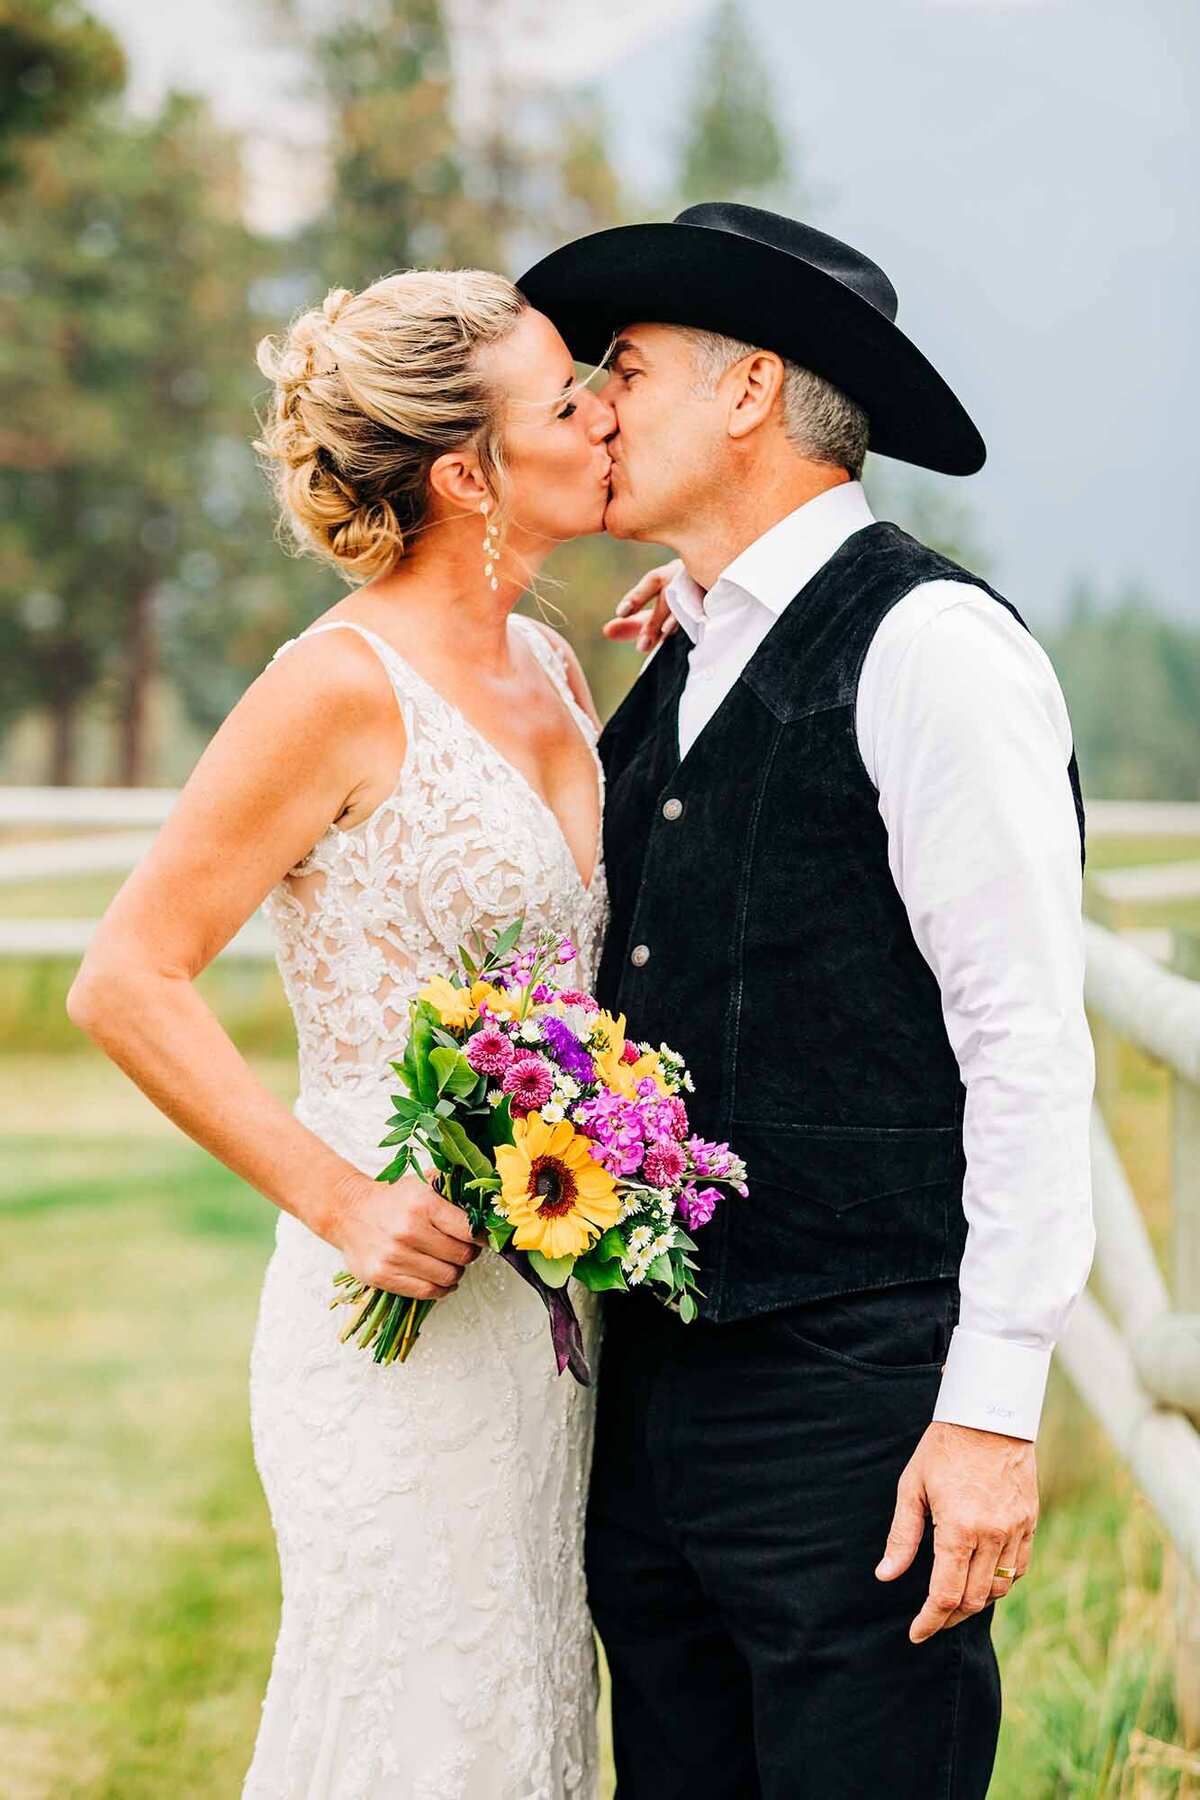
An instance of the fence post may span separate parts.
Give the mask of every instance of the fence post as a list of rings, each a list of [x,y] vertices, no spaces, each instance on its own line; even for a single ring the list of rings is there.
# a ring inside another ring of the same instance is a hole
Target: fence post
[[[1200,1087],[1174,1071],[1171,1077],[1171,1285],[1174,1310],[1184,1312],[1200,1311]],[[1186,1745],[1200,1744],[1200,1582],[1184,1568],[1175,1553],[1170,1554],[1176,1618],[1176,1653],[1175,1672],[1176,1705]],[[1178,929],[1174,932],[1172,966],[1176,972],[1200,981],[1200,933]]]

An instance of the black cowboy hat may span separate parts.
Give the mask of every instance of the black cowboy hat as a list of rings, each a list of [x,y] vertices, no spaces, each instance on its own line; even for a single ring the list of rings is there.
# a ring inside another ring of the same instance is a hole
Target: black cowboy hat
[[[517,284],[531,304],[551,318],[577,360],[600,364],[618,330],[641,321],[684,325],[728,335],[774,352],[823,376],[857,403],[868,416],[871,450],[947,474],[974,474],[986,460],[984,441],[962,405],[936,370],[895,324],[897,293],[881,268],[851,247],[799,221],[749,206],[720,202],[690,206],[671,223],[639,224],[600,231],[561,247],[526,272]]]

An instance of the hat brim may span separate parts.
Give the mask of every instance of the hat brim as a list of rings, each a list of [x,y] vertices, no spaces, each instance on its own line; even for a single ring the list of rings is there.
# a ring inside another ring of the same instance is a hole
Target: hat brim
[[[957,397],[929,361],[891,320],[835,277],[799,257],[739,233],[702,226],[661,223],[617,227],[586,236],[555,251],[527,271],[516,283],[533,307],[550,317],[577,360],[598,365],[619,330],[639,322],[683,325],[729,335],[772,351],[817,373],[847,394],[868,414],[870,450],[945,474],[968,475],[982,467],[987,453],[981,435]]]

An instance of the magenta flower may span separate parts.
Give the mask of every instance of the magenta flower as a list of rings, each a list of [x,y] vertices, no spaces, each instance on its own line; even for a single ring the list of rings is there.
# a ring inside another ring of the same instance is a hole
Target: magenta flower
[[[568,938],[564,937],[561,941],[557,953],[557,962],[561,965],[565,965],[575,960],[577,953],[574,943]]]
[[[517,1056],[505,1071],[501,1084],[503,1091],[509,1094],[512,1114],[517,1117],[537,1109],[549,1101],[553,1090],[553,1072],[549,1063],[541,1056],[531,1054]]]
[[[624,1045],[621,1060],[629,1065],[637,1062],[642,1053],[640,1047],[631,1041],[627,1040]]]
[[[513,1048],[509,1040],[497,1026],[489,1024],[470,1038],[465,1049],[466,1060],[477,1073],[492,1076],[502,1076],[515,1058]]]
[[[688,1230],[696,1230],[709,1222],[721,1197],[719,1190],[711,1187],[698,1189],[690,1182],[683,1190],[679,1198],[679,1209]]]
[[[734,1161],[733,1154],[727,1144],[703,1140],[696,1135],[687,1140],[687,1149],[690,1154],[695,1171],[702,1176],[720,1178],[728,1173]]]
[[[643,1176],[652,1187],[671,1188],[684,1173],[687,1165],[686,1155],[681,1145],[675,1139],[663,1139],[653,1145],[646,1153],[643,1164]]]

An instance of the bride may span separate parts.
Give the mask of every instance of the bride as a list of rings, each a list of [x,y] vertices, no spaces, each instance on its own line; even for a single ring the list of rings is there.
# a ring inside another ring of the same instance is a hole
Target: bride
[[[375,1183],[411,996],[433,973],[449,974],[468,930],[550,925],[578,945],[577,985],[590,987],[605,910],[597,720],[578,661],[557,635],[512,611],[534,570],[556,542],[600,529],[608,492],[610,408],[575,381],[571,357],[554,327],[500,276],[475,272],[394,274],[355,295],[339,289],[258,354],[276,393],[263,444],[294,532],[356,586],[273,658],[213,738],[151,852],[113,901],[69,994],[70,1015],[176,1123],[280,1209],[250,1360],[254,1452],[278,1538],[283,1610],[245,1800],[591,1800],[596,1786],[594,1652],[582,1578],[581,1535],[592,1422],[589,1393],[557,1374],[539,1296],[471,1236],[463,1214],[417,1178]],[[262,902],[299,1036],[300,1096],[292,1114],[260,1084],[191,984]],[[404,1295],[439,1298],[410,1363],[383,1367],[338,1337],[344,1314],[329,1311],[335,1270]],[[575,1290],[586,1341],[596,1329],[591,1295]]]

